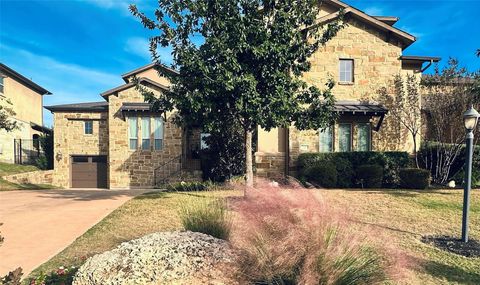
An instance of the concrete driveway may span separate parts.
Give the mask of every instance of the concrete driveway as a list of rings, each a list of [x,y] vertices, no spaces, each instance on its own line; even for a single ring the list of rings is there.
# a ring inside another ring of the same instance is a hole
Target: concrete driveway
[[[0,247],[0,277],[19,266],[23,268],[24,277],[34,269],[61,251],[86,231],[122,204],[132,198],[149,190],[40,190],[36,191],[25,190],[21,191],[0,191],[0,223],[4,223],[0,227],[0,231],[5,238],[4,242]]]

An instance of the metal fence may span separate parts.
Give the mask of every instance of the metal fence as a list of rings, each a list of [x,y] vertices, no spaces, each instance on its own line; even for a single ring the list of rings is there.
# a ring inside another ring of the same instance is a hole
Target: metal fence
[[[41,147],[40,140],[38,139],[14,139],[14,160],[15,164],[35,164],[37,159],[44,153]]]

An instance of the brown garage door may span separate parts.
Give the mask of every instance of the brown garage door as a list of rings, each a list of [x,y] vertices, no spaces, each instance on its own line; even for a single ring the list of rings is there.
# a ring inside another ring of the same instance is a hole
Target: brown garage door
[[[73,188],[107,188],[107,156],[72,156],[72,180],[71,178]]]

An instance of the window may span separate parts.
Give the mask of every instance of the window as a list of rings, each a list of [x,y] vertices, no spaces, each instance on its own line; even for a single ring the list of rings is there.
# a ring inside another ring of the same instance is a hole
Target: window
[[[333,150],[333,131],[332,127],[329,127],[323,130],[320,130],[319,135],[319,152],[332,152]]]
[[[358,132],[357,137],[357,150],[360,151],[370,151],[371,149],[371,139],[370,124],[368,123],[362,123],[357,125]]]
[[[84,134],[93,134],[93,121],[89,120],[90,121],[84,121]]]
[[[138,132],[137,117],[130,117],[128,118],[129,130],[129,146],[131,150],[136,150],[138,146],[138,136],[137,138]]]
[[[339,142],[339,151],[342,152],[347,152],[351,151],[351,124],[339,124],[338,138]]]
[[[154,120],[154,149],[157,150],[161,150],[163,147],[163,140],[164,126],[163,119],[160,117],[155,117]]]
[[[201,133],[200,136],[200,149],[203,150],[208,148],[208,144],[205,139],[210,136],[210,133]]]
[[[141,122],[142,120],[142,149],[145,150],[149,150],[150,148],[150,136],[151,132],[150,121],[150,117],[142,117]]]
[[[0,75],[0,94],[3,94],[4,92],[4,77]]]
[[[353,73],[354,75],[354,63],[353,59],[340,59],[340,76],[339,81],[341,82],[352,83],[354,80]]]
[[[73,163],[87,163],[88,161],[88,156],[74,156],[72,157]]]

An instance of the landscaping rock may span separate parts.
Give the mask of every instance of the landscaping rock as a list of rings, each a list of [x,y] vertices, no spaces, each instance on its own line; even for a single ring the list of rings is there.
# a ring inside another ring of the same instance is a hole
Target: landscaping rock
[[[138,239],[122,243],[115,249],[89,258],[84,265],[80,267],[74,279],[73,285],[92,285],[97,284],[101,285],[140,284],[236,284],[224,273],[232,271],[227,269],[232,265],[235,255],[227,242],[205,234],[187,231],[177,232],[163,232],[151,234]]]

